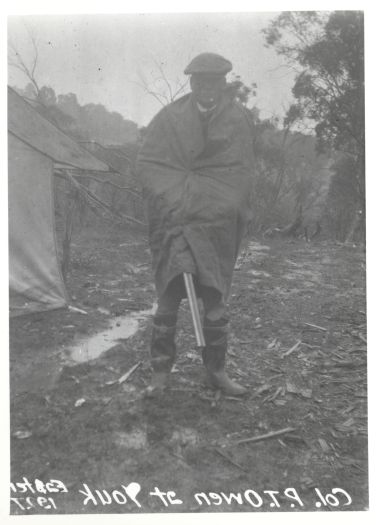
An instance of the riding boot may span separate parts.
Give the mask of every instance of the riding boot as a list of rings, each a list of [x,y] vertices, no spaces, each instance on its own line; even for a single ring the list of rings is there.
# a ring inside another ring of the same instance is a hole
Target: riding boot
[[[153,370],[151,383],[147,390],[147,395],[152,396],[161,392],[166,386],[167,380],[175,359],[176,351],[175,339],[177,315],[155,315],[153,322],[151,342],[151,363]]]
[[[228,395],[237,396],[246,394],[246,389],[230,379],[224,369],[227,349],[228,327],[228,320],[223,318],[217,321],[212,321],[208,319],[204,319],[204,330],[205,346],[202,353],[203,361],[206,369],[207,377],[210,386],[221,390]]]

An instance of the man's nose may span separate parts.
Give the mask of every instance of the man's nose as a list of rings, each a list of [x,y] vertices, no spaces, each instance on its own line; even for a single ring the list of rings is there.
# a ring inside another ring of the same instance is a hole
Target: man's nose
[[[201,91],[205,93],[213,93],[214,89],[213,86],[209,85],[205,85],[201,86]]]

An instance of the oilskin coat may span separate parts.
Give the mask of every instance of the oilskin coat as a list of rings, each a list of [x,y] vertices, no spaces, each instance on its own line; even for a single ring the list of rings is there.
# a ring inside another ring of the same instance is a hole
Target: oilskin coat
[[[195,274],[199,283],[216,289],[226,298],[230,289],[233,271],[242,238],[250,216],[249,199],[254,171],[252,145],[254,132],[252,122],[245,108],[226,95],[207,121],[201,116],[197,106],[191,95],[186,95],[162,109],[149,125],[138,157],[137,168],[146,204],[149,228],[149,236],[156,289],[159,296],[163,294],[169,282],[177,275],[187,271]]]

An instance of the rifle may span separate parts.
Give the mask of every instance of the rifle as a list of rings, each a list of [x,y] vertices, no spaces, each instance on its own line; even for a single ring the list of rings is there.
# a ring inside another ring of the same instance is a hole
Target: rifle
[[[192,274],[184,272],[183,274],[185,286],[189,303],[191,313],[192,317],[195,334],[198,347],[201,348],[205,347],[205,342],[199,311],[196,293],[193,281]]]

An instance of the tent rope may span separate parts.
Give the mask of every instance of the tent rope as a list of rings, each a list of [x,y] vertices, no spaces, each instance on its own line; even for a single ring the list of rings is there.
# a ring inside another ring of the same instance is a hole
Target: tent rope
[[[59,177],[63,178],[69,181],[78,191],[85,201],[93,210],[97,212],[101,210],[103,217],[103,213],[109,214],[111,218],[115,218],[125,222],[131,222],[137,224],[141,226],[146,226],[146,224],[130,216],[126,215],[114,210],[104,202],[96,195],[83,185],[76,180],[74,175],[73,175],[67,170],[62,170],[58,169],[60,170],[55,170],[55,175]]]
[[[91,176],[92,175],[75,174],[74,177],[79,178],[84,178],[98,182],[104,185],[106,184],[125,191],[142,200],[142,196],[136,191],[126,186],[122,186],[107,180],[102,180],[98,178]]]

